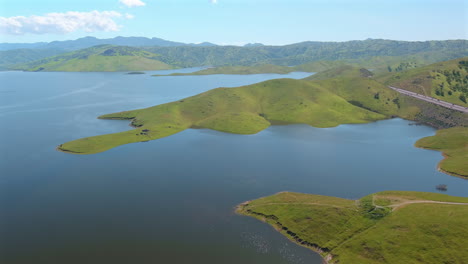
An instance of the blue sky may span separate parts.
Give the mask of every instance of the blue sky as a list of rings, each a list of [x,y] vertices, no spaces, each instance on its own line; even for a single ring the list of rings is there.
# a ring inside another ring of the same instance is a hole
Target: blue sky
[[[117,36],[133,36],[156,37],[175,41],[195,43],[207,41],[219,44],[243,44],[251,42],[260,42],[265,44],[280,45],[306,41],[341,41],[377,38],[420,41],[427,40],[468,39],[468,2],[464,0],[360,0],[356,1],[334,0],[43,0],[0,0],[0,42],[33,42],[75,39],[86,36],[94,36],[100,38],[109,38]]]

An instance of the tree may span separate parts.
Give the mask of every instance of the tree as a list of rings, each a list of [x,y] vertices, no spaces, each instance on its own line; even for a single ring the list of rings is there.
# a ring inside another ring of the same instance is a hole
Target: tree
[[[460,95],[459,98],[459,99],[465,103],[467,103],[466,98],[464,95]]]

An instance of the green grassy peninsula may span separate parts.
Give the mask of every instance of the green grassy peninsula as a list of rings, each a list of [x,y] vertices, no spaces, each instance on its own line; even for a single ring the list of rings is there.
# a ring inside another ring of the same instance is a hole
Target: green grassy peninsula
[[[418,140],[415,145],[422,148],[437,150],[442,152],[445,158],[439,163],[439,168],[446,173],[468,179],[468,127],[455,127],[447,129],[438,130],[435,136],[428,137]]]
[[[207,128],[225,132],[244,134],[254,134],[268,127],[273,122],[278,121],[292,123],[303,123],[318,127],[332,127],[346,123],[365,123],[388,118],[388,116],[356,106],[328,89],[316,83],[304,80],[278,79],[236,88],[217,88],[198,95],[173,102],[148,108],[105,115],[98,117],[104,119],[116,119],[131,120],[135,129],[123,132],[80,139],[60,145],[58,149],[62,151],[79,154],[89,154],[101,152],[117,146],[129,143],[151,140],[171,135],[192,127]],[[369,92],[368,98],[372,98],[374,92]],[[366,90],[372,91],[374,90],[366,86]],[[390,90],[390,94],[394,92]]]
[[[386,191],[369,195],[357,200],[351,200],[326,196],[287,192],[280,193],[244,203],[238,206],[236,211],[241,214],[254,217],[271,225],[281,233],[296,243],[319,252],[328,263],[367,264],[392,264],[396,263],[415,264],[465,263],[468,258],[468,253],[465,249],[468,232],[466,221],[468,217],[468,198],[457,197],[433,193],[397,191]]]
[[[278,79],[236,88],[217,88],[198,95],[165,104],[147,108],[105,115],[98,117],[104,119],[113,119],[130,120],[135,129],[119,133],[89,137],[68,142],[58,146],[58,150],[77,154],[89,154],[101,152],[125,144],[152,140],[168,136],[190,128],[207,128],[225,132],[243,134],[254,134],[276,123],[302,123],[317,127],[331,127],[348,123],[365,123],[393,117],[399,117],[431,125],[438,128],[457,127],[468,127],[468,120],[465,113],[459,112],[399,94],[386,86],[390,79],[399,77],[402,72],[394,73],[389,76],[376,76],[369,70],[349,65],[341,66],[318,73],[302,80],[288,79]],[[447,158],[440,164],[440,168],[449,174],[466,177],[467,173],[466,161],[467,157],[466,136],[466,129],[460,128],[447,131],[462,131],[454,134],[454,145],[448,141],[438,141],[434,145],[428,140],[422,140],[416,145],[426,148],[438,149],[444,152]],[[463,67],[464,59],[431,65],[435,72],[445,72],[454,67]],[[419,69],[412,69],[403,74],[409,74]],[[445,131],[440,135],[446,135]]]

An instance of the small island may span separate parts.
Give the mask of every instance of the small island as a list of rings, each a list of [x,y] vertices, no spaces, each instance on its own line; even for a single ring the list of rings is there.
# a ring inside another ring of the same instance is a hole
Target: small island
[[[351,263],[370,264],[393,263],[423,263],[427,264],[452,263],[464,263],[468,258],[468,251],[466,251],[466,238],[468,234],[466,227],[466,219],[468,219],[468,198],[433,193],[402,191],[385,191],[369,195],[357,200],[344,199],[335,197],[289,192],[284,192],[240,204],[236,209],[237,213],[253,217],[271,225],[279,232],[298,244],[320,253],[328,263]]]

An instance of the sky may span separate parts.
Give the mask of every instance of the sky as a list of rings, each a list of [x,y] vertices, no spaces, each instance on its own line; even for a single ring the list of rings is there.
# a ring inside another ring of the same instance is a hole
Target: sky
[[[76,39],[87,36],[93,36],[99,38],[110,38],[118,36],[137,36],[162,38],[167,40],[190,43],[210,42],[223,45],[242,45],[248,43],[261,43],[271,45],[282,45],[306,41],[337,41],[360,40],[370,38],[415,41],[457,39],[468,39],[468,0],[462,0],[291,0],[41,0],[0,0],[0,42],[21,43]]]

